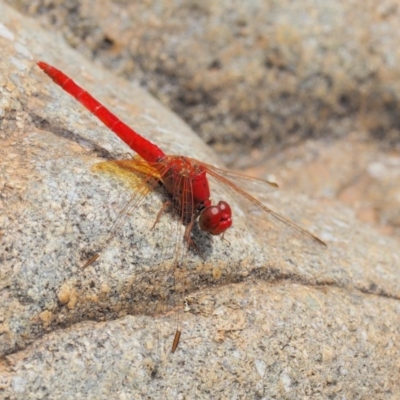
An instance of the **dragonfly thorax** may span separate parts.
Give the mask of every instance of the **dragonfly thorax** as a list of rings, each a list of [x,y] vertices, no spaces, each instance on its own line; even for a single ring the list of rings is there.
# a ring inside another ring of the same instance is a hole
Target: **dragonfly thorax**
[[[175,205],[178,209],[182,220],[184,224],[189,224],[199,217],[199,225],[201,229],[213,235],[217,235],[222,233],[232,225],[231,214],[231,209],[227,202],[221,201],[216,205],[211,205],[209,186],[205,168],[200,163],[182,156],[168,156],[159,162],[160,167],[165,172],[161,174],[163,184],[170,195]]]
[[[182,221],[187,224],[196,219],[200,212],[211,205],[210,196],[210,192],[206,172],[202,166],[193,162],[185,157],[179,156],[168,156],[158,163],[157,167],[160,171],[161,179],[174,204],[178,208]]]

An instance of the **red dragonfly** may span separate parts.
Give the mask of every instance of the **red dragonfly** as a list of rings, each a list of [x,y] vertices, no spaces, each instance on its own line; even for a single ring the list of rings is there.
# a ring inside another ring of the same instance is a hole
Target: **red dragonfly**
[[[210,202],[210,191],[207,174],[213,177],[220,183],[229,187],[248,200],[262,211],[312,239],[319,244],[326,246],[324,242],[313,234],[267,207],[243,189],[239,187],[228,178],[246,179],[275,187],[278,187],[275,183],[248,177],[219,169],[203,162],[188,157],[176,155],[166,155],[159,147],[143,137],[123,122],[92,96],[61,71],[45,62],[40,61],[37,64],[55,83],[72,96],[93,114],[140,156],[132,160],[118,161],[122,167],[133,172],[140,172],[147,176],[146,183],[153,182],[161,182],[165,188],[170,198],[170,202],[185,228],[184,239],[188,246],[193,244],[191,237],[192,229],[197,221],[199,228],[212,235],[220,235],[232,226],[232,209],[226,201],[219,201],[215,206]],[[172,353],[177,349],[181,332],[177,330],[172,347]],[[98,259],[98,253],[85,264],[86,266]]]

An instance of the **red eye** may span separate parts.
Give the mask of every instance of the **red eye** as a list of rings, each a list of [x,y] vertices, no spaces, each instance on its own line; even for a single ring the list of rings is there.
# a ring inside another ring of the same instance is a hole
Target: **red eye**
[[[226,231],[232,224],[231,213],[232,215],[231,209],[228,203],[224,201],[219,201],[218,205],[210,206],[204,209],[201,213],[199,217],[199,225],[202,230],[208,232],[213,235],[218,235]]]

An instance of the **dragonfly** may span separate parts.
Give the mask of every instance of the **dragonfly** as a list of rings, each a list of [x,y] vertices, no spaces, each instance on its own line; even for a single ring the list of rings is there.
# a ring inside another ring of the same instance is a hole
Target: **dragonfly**
[[[277,188],[276,183],[224,170],[198,160],[181,155],[167,155],[158,146],[147,139],[126,124],[90,94],[59,69],[40,60],[36,65],[66,92],[78,101],[133,150],[139,156],[129,160],[120,160],[120,166],[133,173],[140,173],[145,176],[144,183],[161,182],[169,196],[169,203],[184,226],[184,240],[188,246],[194,245],[192,238],[192,232],[196,224],[203,231],[213,236],[222,235],[232,227],[233,222],[232,209],[227,201],[221,200],[217,204],[212,204],[208,175],[215,178],[216,182],[231,189],[238,194],[249,201],[262,212],[285,224],[304,235],[320,245],[326,246],[325,242],[312,233],[268,207],[233,181],[246,180]],[[175,352],[179,343],[181,331],[177,329],[172,346],[171,353]],[[85,265],[89,265],[98,258],[100,254],[95,254]],[[134,205],[139,206],[140,200]]]

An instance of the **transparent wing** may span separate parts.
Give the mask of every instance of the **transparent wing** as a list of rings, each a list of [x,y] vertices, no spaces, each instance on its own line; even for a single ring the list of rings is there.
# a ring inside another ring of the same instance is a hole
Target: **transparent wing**
[[[262,203],[256,198],[247,192],[244,188],[249,185],[253,185],[253,191],[257,188],[263,189],[270,186],[277,187],[277,185],[271,182],[255,178],[248,177],[244,175],[231,172],[220,169],[207,164],[202,163],[195,160],[191,161],[199,163],[204,167],[208,174],[227,187],[240,195],[255,207],[276,219],[278,221],[303,234],[319,244],[326,246],[325,242],[324,242],[316,236],[287,218],[276,212]],[[232,178],[235,182],[231,181]]]
[[[192,162],[202,165],[209,173],[209,174],[214,176],[217,175],[224,178],[228,181],[232,181],[235,182],[235,186],[239,186],[246,191],[262,193],[267,193],[278,188],[278,185],[274,182],[266,180],[248,176],[247,175],[231,171],[225,170],[197,160],[189,158]]]

